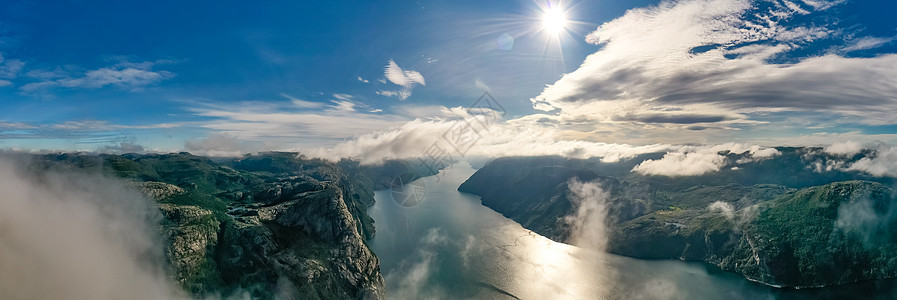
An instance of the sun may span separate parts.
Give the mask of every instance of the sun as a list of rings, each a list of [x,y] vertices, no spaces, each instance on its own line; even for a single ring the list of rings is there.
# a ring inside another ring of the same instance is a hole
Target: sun
[[[557,35],[561,33],[566,29],[567,23],[566,17],[564,11],[560,8],[556,6],[552,6],[550,5],[544,10],[542,20],[542,30],[548,33],[553,35]]]

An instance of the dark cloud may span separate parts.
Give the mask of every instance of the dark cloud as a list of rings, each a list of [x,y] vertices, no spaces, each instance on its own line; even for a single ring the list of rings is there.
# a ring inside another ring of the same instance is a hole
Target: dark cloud
[[[683,124],[706,123],[714,123],[728,120],[732,120],[732,118],[727,116],[705,115],[677,114],[665,114],[656,113],[652,114],[630,115],[614,117],[614,121],[631,121],[647,123],[664,123]]]

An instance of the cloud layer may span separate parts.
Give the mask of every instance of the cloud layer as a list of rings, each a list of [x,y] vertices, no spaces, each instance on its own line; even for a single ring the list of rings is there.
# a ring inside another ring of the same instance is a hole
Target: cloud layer
[[[719,129],[729,131],[768,123],[793,124],[796,119],[774,120],[770,117],[783,112],[804,112],[809,119],[830,123],[833,116],[856,123],[872,125],[894,124],[897,111],[897,82],[889,79],[897,77],[897,55],[889,54],[866,58],[840,56],[836,53],[888,42],[884,40],[860,39],[849,47],[842,41],[843,50],[824,52],[796,60],[791,53],[819,51],[820,45],[833,44],[835,50],[846,29],[836,27],[839,22],[824,22],[828,9],[844,1],[794,1],[692,0],[688,1],[665,1],[657,6],[630,10],[623,16],[604,24],[587,36],[587,41],[600,46],[600,50],[588,56],[578,69],[564,76],[531,100],[535,109],[552,112],[542,117],[561,123],[579,120],[579,131],[595,134],[603,130],[627,130],[636,134],[647,132],[673,133],[677,136],[687,136],[685,129],[695,131]]]
[[[49,172],[35,173],[10,160],[22,158],[0,157],[0,188],[4,191],[0,198],[4,208],[0,212],[0,273],[0,294],[9,299],[178,299],[185,298],[175,285],[163,274],[161,244],[155,227],[160,217],[144,198],[118,181],[94,175]]]
[[[443,108],[439,114],[427,119],[419,118],[390,129],[359,135],[352,139],[329,147],[310,149],[305,153],[313,156],[331,159],[346,157],[358,159],[365,163],[377,163],[387,159],[417,158],[435,155],[436,149],[454,159],[461,159],[465,157],[483,157],[560,155],[576,158],[600,157],[605,161],[611,162],[641,154],[664,151],[672,146],[660,144],[639,146],[563,139],[562,133],[553,128],[487,120],[484,114],[470,115],[466,109],[458,108]],[[464,145],[458,145],[458,140],[464,140]]]
[[[697,176],[718,171],[729,163],[724,155],[719,153],[747,154],[746,158],[739,159],[736,163],[746,163],[769,158],[781,154],[778,150],[755,145],[729,143],[713,146],[683,146],[673,152],[667,152],[661,160],[646,160],[634,167],[631,171],[646,175],[679,176]]]

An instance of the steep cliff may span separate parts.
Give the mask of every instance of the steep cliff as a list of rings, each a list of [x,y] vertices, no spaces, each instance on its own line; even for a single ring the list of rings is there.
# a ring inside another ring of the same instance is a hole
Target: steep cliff
[[[185,289],[197,297],[230,297],[314,299],[380,299],[386,296],[378,259],[367,246],[367,240],[375,234],[373,221],[365,210],[374,203],[373,190],[386,177],[409,173],[419,176],[429,175],[410,168],[408,164],[392,162],[381,166],[362,166],[353,161],[332,162],[305,158],[295,153],[267,153],[235,159],[214,160],[185,153],[177,154],[119,155],[60,154],[37,157],[37,166],[43,164],[98,171],[130,180],[139,191],[157,203],[163,217],[160,230],[166,241],[165,252],[172,276]]]

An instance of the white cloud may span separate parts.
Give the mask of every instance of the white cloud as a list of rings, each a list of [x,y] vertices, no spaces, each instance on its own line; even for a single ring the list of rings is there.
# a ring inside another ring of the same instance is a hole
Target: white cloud
[[[252,143],[241,140],[231,135],[224,133],[215,133],[203,138],[197,138],[186,141],[184,147],[185,150],[195,155],[218,157],[239,157],[245,154],[254,153],[260,151],[262,147],[261,143]]]
[[[419,72],[411,70],[404,70],[397,65],[394,60],[390,60],[385,70],[385,75],[388,80],[393,83],[405,87],[409,87],[415,84],[425,85],[426,84],[423,76]]]
[[[732,221],[735,217],[735,213],[733,205],[729,203],[721,201],[715,201],[708,206],[708,210],[715,212],[719,212],[723,214],[728,220]]]
[[[816,41],[840,37],[840,29],[824,26],[837,26],[837,22],[804,22],[793,16],[805,10],[811,18],[821,10],[830,8],[843,1],[820,1],[764,2],[733,0],[664,1],[655,7],[630,10],[623,16],[602,25],[587,37],[587,41],[601,46],[597,52],[588,56],[579,68],[547,87],[531,101],[535,109],[552,112],[547,117],[572,130],[592,135],[604,132],[623,132],[620,138],[642,137],[642,142],[666,142],[665,137],[690,138],[697,133],[729,132],[766,124],[769,113],[798,111],[829,120],[833,117],[862,124],[894,124],[897,111],[897,82],[881,79],[897,77],[897,55],[887,54],[869,58],[847,58],[832,54],[803,58],[791,63],[770,63],[786,53],[810,48]],[[572,126],[560,123],[570,120],[583,120]],[[787,126],[793,120],[776,121]],[[606,141],[621,142],[612,135]]]
[[[359,77],[358,75],[357,80],[364,83],[369,83],[369,80],[365,79],[360,76]]]
[[[264,143],[264,150],[300,150],[313,146],[318,147],[332,145],[348,138],[373,131],[384,130],[401,125],[411,119],[400,115],[390,114],[375,114],[367,112],[369,108],[362,104],[344,100],[332,100],[333,105],[327,107],[323,110],[310,111],[289,105],[280,105],[273,103],[246,102],[226,105],[211,103],[198,103],[197,106],[189,109],[194,115],[211,119],[207,121],[197,122],[193,125],[218,133],[225,134],[247,142]]]
[[[734,149],[729,151],[736,153],[743,153],[747,152],[749,155],[740,159],[736,160],[735,164],[744,164],[763,160],[768,159],[781,154],[781,152],[774,148],[769,148],[763,147],[756,145],[751,145],[747,150],[743,151],[738,151],[742,149]],[[737,145],[743,145],[741,144],[734,144]]]
[[[109,85],[113,85],[132,88],[137,88],[156,83],[164,79],[172,77],[172,73],[165,71],[155,71],[133,68],[134,67],[120,68],[102,68],[86,72],[83,77],[78,78],[66,79],[57,81],[62,87],[74,87],[97,88]]]
[[[380,95],[388,97],[395,97],[399,96],[399,92],[397,91],[391,91],[381,90],[376,92],[379,96]]]
[[[561,132],[549,127],[533,126],[529,124],[519,124],[495,121],[491,126],[485,127],[478,121],[483,119],[464,119],[472,117],[462,108],[442,108],[441,112],[430,118],[419,118],[391,129],[365,133],[331,147],[311,148],[306,152],[312,156],[333,159],[349,157],[358,159],[365,163],[377,163],[387,159],[423,157],[435,142],[439,147],[446,150],[454,158],[461,158],[461,153],[454,149],[444,136],[451,136],[452,129],[469,128],[477,132],[469,131],[470,137],[475,137],[475,142],[464,155],[490,157],[515,156],[560,155],[575,158],[601,157],[603,161],[610,162],[633,157],[640,154],[664,151],[673,147],[659,144],[640,146],[562,139]]]
[[[382,109],[370,107],[369,105],[355,100],[353,95],[336,93],[332,96],[336,99],[331,101],[332,105],[328,105],[329,109],[326,110],[327,113],[336,114],[340,114],[365,111],[369,113],[378,113],[383,111]]]
[[[0,197],[3,207],[0,211],[0,273],[0,289],[6,299],[187,299],[175,283],[166,276],[160,263],[163,259],[160,236],[156,227],[161,216],[151,203],[122,182],[94,174],[54,172],[49,171],[36,174],[26,167],[11,161],[22,161],[22,157],[2,157],[0,161],[0,188],[4,191]]]
[[[897,178],[897,147],[883,146],[877,149],[874,154],[867,157],[862,158],[849,166],[846,170],[855,171],[859,171],[867,173],[873,176],[884,177],[893,177]]]
[[[635,167],[632,171],[646,175],[679,176],[695,176],[718,171],[725,164],[725,157],[714,153],[692,152],[671,152],[664,155],[663,159],[657,160],[646,160]]]
[[[785,146],[818,146],[827,147],[832,145],[833,141],[840,141],[844,142],[853,141],[860,142],[866,144],[886,143],[891,144],[897,144],[897,134],[870,134],[858,131],[836,133],[828,132],[822,132],[810,134],[782,137],[765,137],[755,138],[754,142],[762,144]]]
[[[781,153],[781,152],[774,148],[765,148],[755,145],[754,144],[749,151],[752,157],[759,158],[770,158],[774,156],[782,154]]]
[[[303,108],[319,108],[323,106],[325,105],[323,103],[308,101],[296,98],[289,95],[285,93],[281,93],[280,95],[290,100],[296,107]]]
[[[26,84],[20,87],[19,90],[27,94],[33,93],[52,88],[58,86],[58,83],[54,81],[43,81],[41,82],[35,82]]]
[[[844,156],[851,156],[859,153],[863,150],[863,146],[861,143],[853,141],[848,141],[844,142],[835,143],[824,148],[823,151],[829,154]]]
[[[69,76],[68,72],[59,67],[55,68],[57,69],[51,70],[40,70],[42,69],[31,70],[25,73],[25,76],[32,78],[41,79],[50,79],[63,78]]]
[[[351,101],[345,100],[332,100],[331,102],[335,104],[331,106],[330,106],[334,111],[345,112],[352,112],[356,111],[355,109],[355,105],[356,104]]]
[[[842,51],[847,52],[872,49],[882,46],[895,40],[897,37],[864,37],[855,41],[850,45],[842,49]]]
[[[725,156],[719,153],[728,152],[735,154],[746,154],[745,158],[739,159],[735,164],[743,164],[773,157],[780,154],[779,150],[754,145],[731,143],[709,146],[681,146],[675,151],[666,153],[663,158],[656,160],[651,159],[643,161],[631,171],[645,175],[655,175],[672,177],[679,176],[697,176],[718,171],[729,164]]]
[[[333,97],[339,100],[345,101],[349,101],[353,99],[354,98],[353,96],[348,94],[335,93],[334,92]]]
[[[390,283],[392,289],[388,292],[390,297],[396,299],[443,299],[450,298],[441,286],[430,284],[431,278],[439,273],[439,247],[444,247],[448,240],[445,234],[437,228],[430,228],[425,236],[421,238],[415,246],[415,251],[403,258],[396,268],[389,270],[384,270],[384,279]]]
[[[575,246],[598,250],[605,250],[608,240],[609,227],[608,216],[610,194],[604,190],[598,182],[581,182],[576,178],[572,178],[567,182],[568,192],[567,196],[575,211],[570,215],[564,217],[564,222],[570,226],[569,238],[570,244]]]
[[[1,53],[0,56],[0,78],[5,79],[12,79],[16,78],[24,66],[26,64],[20,60],[13,59],[11,60],[5,59]]]
[[[400,100],[405,100],[410,96],[415,85],[420,85],[425,86],[426,84],[424,77],[419,72],[411,70],[404,70],[393,60],[389,60],[384,72],[385,78],[392,83],[401,86],[401,89],[396,91],[377,91],[378,94],[391,97],[396,97]]]
[[[12,82],[11,82],[7,80],[0,80],[0,87],[2,87],[12,85]]]
[[[104,145],[100,152],[121,154],[122,153],[145,153],[146,151],[145,146],[141,145],[136,142],[136,138],[130,137],[132,138],[124,138],[110,145]]]
[[[145,61],[140,63],[122,62],[110,66],[88,71],[74,75],[61,70],[51,71],[37,70],[29,71],[28,75],[33,78],[37,78],[43,80],[26,84],[20,87],[20,91],[26,94],[46,93],[49,89],[61,87],[70,88],[99,88],[107,86],[115,86],[133,91],[137,91],[149,86],[174,77],[174,72],[153,70],[156,62]]]
[[[116,144],[123,141],[130,141],[136,132],[147,131],[158,131],[187,126],[191,123],[164,123],[128,125],[116,124],[98,120],[80,120],[76,121],[67,121],[59,123],[9,122],[0,121],[0,142],[7,140],[23,140],[36,141],[40,144],[52,144],[53,150],[61,150],[108,151],[113,149],[93,148],[63,148],[58,145],[71,144],[81,145]],[[62,141],[58,143],[39,143],[48,140]],[[19,143],[16,147],[22,147]]]
[[[483,81],[479,79],[476,79],[475,82],[474,81],[476,87],[481,90],[487,91],[491,91],[491,88]]]

